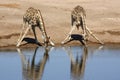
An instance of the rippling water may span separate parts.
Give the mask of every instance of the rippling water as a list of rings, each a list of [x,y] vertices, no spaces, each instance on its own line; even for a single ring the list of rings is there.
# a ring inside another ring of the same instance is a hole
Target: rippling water
[[[120,75],[119,77],[120,71],[120,46],[90,46],[86,48],[87,47],[79,46],[73,46],[71,47],[46,47],[48,48],[41,47],[24,49],[6,50],[1,50],[0,53],[0,79],[3,80],[120,80]]]

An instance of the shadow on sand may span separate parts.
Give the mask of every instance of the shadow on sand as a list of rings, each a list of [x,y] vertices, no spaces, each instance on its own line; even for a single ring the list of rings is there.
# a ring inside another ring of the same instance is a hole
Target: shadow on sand
[[[84,37],[81,35],[77,34],[73,34],[69,37],[71,38],[66,42],[64,43],[66,44],[72,41],[78,41],[83,45],[85,45]]]
[[[42,46],[40,42],[37,41],[33,38],[31,38],[27,37],[22,40],[23,41],[28,42],[22,45],[25,45],[31,43],[31,44],[35,44],[39,46]]]

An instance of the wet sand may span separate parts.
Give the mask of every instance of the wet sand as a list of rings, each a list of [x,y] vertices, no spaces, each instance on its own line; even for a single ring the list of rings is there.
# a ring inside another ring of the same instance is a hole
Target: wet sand
[[[28,7],[32,7],[40,9],[42,13],[44,20],[46,29],[48,34],[51,38],[55,44],[60,45],[61,41],[65,38],[69,31],[71,26],[71,22],[70,17],[71,11],[76,5],[80,5],[83,6],[86,11],[87,16],[86,19],[86,23],[90,30],[100,39],[106,44],[119,44],[120,42],[120,4],[119,6],[120,1],[118,0],[110,0],[112,1],[106,0],[74,0],[76,1],[70,0],[36,0],[36,2],[33,0],[1,0],[0,3],[0,45],[1,49],[3,47],[8,47],[12,46],[15,47],[16,43],[22,28],[22,17]],[[41,33],[41,31],[40,33],[37,27],[36,29],[38,38],[40,42],[42,42]],[[65,45],[78,45],[81,43],[78,41],[73,41]],[[90,41],[88,43],[92,44],[97,42],[94,38],[90,37]],[[31,33],[30,31],[26,37],[34,38],[32,31]],[[81,33],[81,29],[80,31],[75,30],[77,31],[74,31],[74,34],[79,34]],[[23,45],[26,46],[35,46],[37,45],[29,44],[27,45]],[[22,44],[26,43],[23,40]]]

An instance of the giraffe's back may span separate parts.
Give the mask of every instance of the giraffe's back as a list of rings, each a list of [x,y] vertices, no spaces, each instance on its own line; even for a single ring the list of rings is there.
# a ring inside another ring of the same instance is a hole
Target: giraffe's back
[[[28,24],[35,26],[39,25],[39,21],[40,15],[39,17],[39,12],[38,11],[40,10],[35,9],[31,7],[27,9],[25,14],[24,14],[23,18],[25,22],[28,22]]]

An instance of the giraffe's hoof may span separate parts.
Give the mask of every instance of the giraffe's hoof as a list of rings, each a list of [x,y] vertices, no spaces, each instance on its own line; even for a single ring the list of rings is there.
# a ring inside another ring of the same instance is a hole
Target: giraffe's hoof
[[[65,42],[61,42],[62,46],[64,43]]]
[[[83,34],[82,33],[82,37],[85,37],[87,35]]]
[[[50,44],[53,46],[55,46],[55,44],[53,43]]]
[[[102,45],[105,45],[103,44],[105,43],[101,42]]]
[[[19,47],[21,45],[17,44],[16,47]]]

